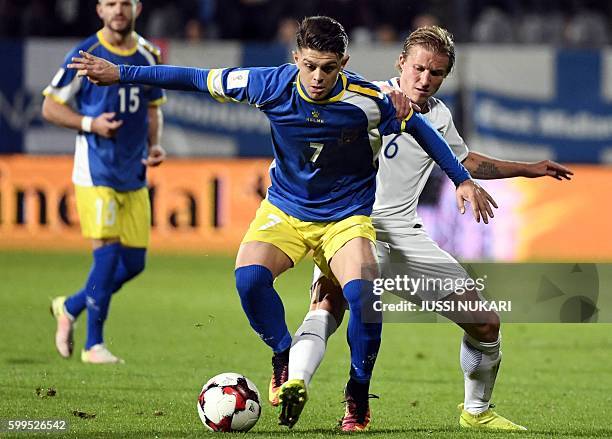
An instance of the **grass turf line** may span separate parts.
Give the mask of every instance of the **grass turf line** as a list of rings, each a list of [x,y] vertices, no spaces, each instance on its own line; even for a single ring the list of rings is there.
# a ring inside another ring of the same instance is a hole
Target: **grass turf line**
[[[342,392],[349,366],[344,325],[329,342],[328,353],[309,390],[310,399],[298,424],[290,431],[277,426],[276,412],[265,402],[270,371],[270,352],[249,327],[233,287],[233,260],[227,257],[151,255],[145,273],[125,287],[113,300],[105,338],[112,352],[126,359],[126,365],[105,367],[80,364],[78,353],[84,342],[84,318],[76,330],[75,358],[65,361],[56,354],[53,344],[54,322],[48,313],[49,300],[55,295],[71,293],[81,287],[89,268],[90,255],[78,253],[0,252],[0,288],[2,348],[0,352],[0,419],[66,419],[71,424],[67,437],[200,437],[207,434],[196,413],[196,398],[205,380],[220,372],[236,371],[255,381],[264,400],[262,418],[249,434],[255,437],[327,437],[339,435],[334,428],[343,411]],[[494,396],[498,412],[530,429],[520,437],[610,437],[609,414],[612,407],[612,378],[609,367],[612,348],[611,325],[543,325],[514,324],[503,326],[503,362]],[[466,432],[459,429],[456,405],[462,400],[463,382],[458,362],[461,331],[451,324],[385,324],[382,346],[371,390],[382,398],[372,401],[373,421],[368,437],[509,437],[504,434]],[[310,264],[304,263],[282,277],[275,285],[284,300],[290,330],[296,330],[307,307]],[[36,395],[36,388],[57,390],[56,396],[42,398]],[[96,415],[92,420],[74,417],[74,410]]]

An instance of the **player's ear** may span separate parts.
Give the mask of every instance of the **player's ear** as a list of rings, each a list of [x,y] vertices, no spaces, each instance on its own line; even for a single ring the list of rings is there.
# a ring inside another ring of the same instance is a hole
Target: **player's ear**
[[[403,72],[403,65],[405,61],[405,58],[403,54],[400,54],[398,58],[397,65],[399,69],[399,70]]]
[[[349,60],[350,57],[347,53],[341,60],[341,68],[344,69],[347,64]]]
[[[294,62],[297,64],[299,59],[299,56],[298,51],[294,50],[292,50],[292,54]]]
[[[102,10],[102,6],[100,2],[97,2],[96,5],[96,11],[98,16],[102,21],[103,19]]]
[[[138,18],[142,11],[142,2],[140,1],[136,1],[135,18]]]

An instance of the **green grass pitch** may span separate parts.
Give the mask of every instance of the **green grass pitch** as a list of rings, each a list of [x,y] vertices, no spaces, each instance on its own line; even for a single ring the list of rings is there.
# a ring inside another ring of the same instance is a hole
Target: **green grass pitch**
[[[126,360],[125,366],[96,366],[80,364],[78,352],[70,361],[59,358],[53,346],[54,322],[48,311],[50,297],[75,291],[83,283],[91,260],[87,253],[50,253],[0,252],[0,333],[2,337],[0,356],[0,419],[42,419],[57,418],[69,420],[69,437],[201,437],[208,434],[198,419],[195,402],[202,384],[216,373],[234,371],[246,375],[255,382],[265,400],[270,371],[270,352],[249,327],[233,287],[233,259],[221,256],[189,256],[151,255],[146,272],[127,286],[113,300],[105,338],[112,351]],[[612,326],[608,324],[572,325],[510,324],[503,327],[503,361],[494,396],[498,412],[530,429],[511,437],[612,437],[610,418],[612,411]],[[372,401],[373,423],[366,437],[509,437],[505,435],[460,431],[456,406],[463,398],[463,382],[458,360],[461,331],[451,324],[398,324],[385,324],[383,342],[371,390],[381,398]],[[343,411],[342,392],[349,366],[344,325],[329,342],[328,353],[310,388],[310,399],[298,424],[290,431],[277,426],[276,412],[264,401],[261,420],[248,435],[255,437],[324,437],[340,435],[334,428]],[[276,285],[283,298],[291,331],[296,329],[306,309],[311,265],[305,262],[281,278]],[[76,330],[76,350],[80,350],[84,341],[84,318]],[[56,389],[55,396],[37,396],[36,388]],[[88,419],[73,416],[75,410],[96,416]]]

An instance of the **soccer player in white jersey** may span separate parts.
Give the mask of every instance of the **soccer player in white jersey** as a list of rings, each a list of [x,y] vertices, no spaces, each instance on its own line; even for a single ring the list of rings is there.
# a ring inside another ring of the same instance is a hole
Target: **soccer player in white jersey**
[[[418,200],[434,164],[409,134],[385,136],[383,145],[397,144],[387,155],[381,154],[375,202],[372,217],[376,232],[378,258],[382,268],[385,263],[402,264],[413,278],[421,275],[455,279],[468,277],[456,260],[441,248],[428,236],[416,211]],[[467,146],[455,128],[450,111],[443,102],[433,96],[452,69],[455,59],[454,43],[450,34],[439,26],[418,28],[406,39],[397,63],[401,76],[378,84],[383,90],[400,90],[409,97],[437,130],[441,132],[459,159],[475,178],[488,179],[549,176],[559,180],[571,178],[572,171],[550,160],[533,163],[513,162],[491,158],[468,150]],[[491,410],[490,400],[501,358],[499,317],[494,311],[442,314],[458,324],[465,332],[461,341],[460,356],[465,384],[465,397],[459,421],[462,427],[496,430],[524,430],[525,428],[510,421]],[[345,306],[336,286],[316,271],[313,281],[311,310],[294,336],[288,364],[288,380],[281,389],[297,381],[307,386],[324,355],[327,340],[341,322]],[[470,291],[462,295],[451,292],[429,292],[419,291],[420,300],[479,301],[477,291]],[[369,413],[362,413],[357,423],[365,428],[369,422]]]
[[[104,343],[103,332],[112,296],[126,283],[144,270],[150,231],[150,204],[146,180],[146,167],[160,165],[166,156],[160,144],[162,117],[160,106],[165,100],[165,93],[160,88],[131,85],[100,87],[76,75],[76,71],[66,68],[71,59],[82,50],[115,62],[136,65],[156,65],[161,58],[159,49],[134,32],[135,22],[143,5],[137,0],[98,0],[96,11],[105,25],[97,33],[80,42],[70,51],[52,82],[44,91],[43,116],[48,122],[77,131],[73,176],[78,214],[83,235],[93,241],[93,262],[86,282],[82,289],[69,297],[61,296],[53,299],[51,309],[57,323],[55,342],[59,355],[68,359],[73,353],[73,324],[83,311],[87,310],[87,338],[81,356],[82,362],[99,364],[118,363],[123,361],[110,352]]]

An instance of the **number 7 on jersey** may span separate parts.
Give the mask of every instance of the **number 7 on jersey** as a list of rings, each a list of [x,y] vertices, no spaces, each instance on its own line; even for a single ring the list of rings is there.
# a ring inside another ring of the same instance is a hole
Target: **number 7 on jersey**
[[[310,160],[310,162],[315,163],[319,156],[325,144],[321,143],[315,143],[311,142],[309,145],[310,148],[314,148],[315,150]]]

